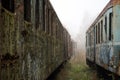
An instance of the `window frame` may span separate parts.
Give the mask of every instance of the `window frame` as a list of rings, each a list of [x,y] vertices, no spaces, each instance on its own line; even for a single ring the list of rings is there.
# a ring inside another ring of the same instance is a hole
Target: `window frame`
[[[24,0],[24,20],[30,22],[31,22],[31,0]],[[27,2],[27,6],[26,4]]]
[[[2,7],[9,11],[13,13],[15,12],[15,1],[13,0],[1,0],[1,3]]]
[[[101,42],[103,42],[103,20],[101,20]]]
[[[113,40],[112,39],[112,23],[113,13],[111,13],[113,12],[109,13],[109,41]]]

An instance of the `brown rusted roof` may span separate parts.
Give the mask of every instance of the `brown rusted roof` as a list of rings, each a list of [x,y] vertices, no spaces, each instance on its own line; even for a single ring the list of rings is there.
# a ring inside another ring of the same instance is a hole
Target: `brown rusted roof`
[[[95,20],[92,24],[88,30],[94,25],[95,25],[95,24],[106,11],[111,7],[115,5],[120,4],[120,0],[110,0],[109,2],[102,11]]]
[[[120,0],[111,0],[112,4],[115,5],[120,4]]]
[[[107,10],[111,7],[115,5],[120,4],[120,0],[110,0],[110,1],[102,11],[99,15],[98,18],[102,16],[106,11]]]

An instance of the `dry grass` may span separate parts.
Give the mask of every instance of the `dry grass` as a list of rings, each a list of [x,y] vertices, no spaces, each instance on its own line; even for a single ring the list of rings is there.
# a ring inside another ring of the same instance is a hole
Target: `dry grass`
[[[86,63],[85,52],[83,51],[75,54],[74,54],[70,61],[72,64],[82,64],[80,63],[85,64]]]
[[[69,61],[57,76],[55,80],[99,80],[97,77],[97,75],[95,71],[96,70],[93,70],[87,66],[85,60],[85,56],[84,52],[83,52],[76,54],[71,58],[70,63]]]

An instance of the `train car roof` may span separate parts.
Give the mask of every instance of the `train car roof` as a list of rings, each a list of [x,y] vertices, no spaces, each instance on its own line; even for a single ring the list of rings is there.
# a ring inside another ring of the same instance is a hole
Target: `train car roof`
[[[87,31],[88,33],[92,26],[93,27],[101,17],[102,15],[103,17],[103,15],[107,10],[115,5],[116,5],[120,4],[120,0],[110,0],[103,10],[102,11],[97,17],[95,20],[88,29]]]
[[[55,15],[58,19],[60,23],[62,28],[66,31],[67,35],[68,33],[71,38],[71,36],[70,34],[65,27],[64,25],[63,27],[63,25],[57,14],[57,13],[54,8],[51,2],[49,1],[51,0],[45,0],[48,1],[49,5],[48,6],[55,14]]]
[[[58,19],[61,25],[63,26],[63,25],[57,14],[57,13],[54,8],[50,0],[47,0],[49,4],[48,7],[53,10],[53,11]]]

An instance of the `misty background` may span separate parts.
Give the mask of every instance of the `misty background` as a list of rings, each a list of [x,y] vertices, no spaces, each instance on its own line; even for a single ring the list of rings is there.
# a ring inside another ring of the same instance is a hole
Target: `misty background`
[[[79,53],[79,51],[84,53],[85,51],[85,35],[86,31],[88,28],[96,18],[103,9],[105,6],[110,0],[50,0],[60,20],[65,28],[67,29],[71,36],[74,41],[78,43],[76,43],[77,45],[77,50]]]

